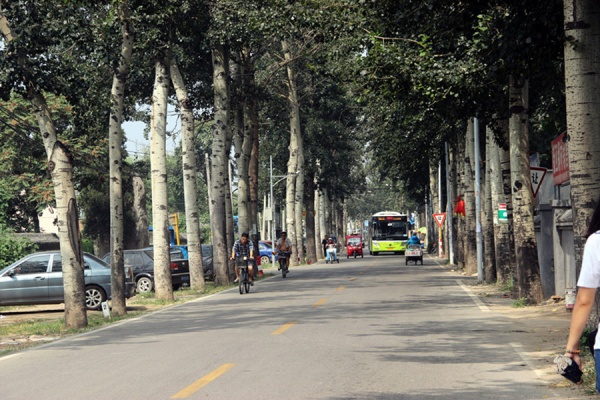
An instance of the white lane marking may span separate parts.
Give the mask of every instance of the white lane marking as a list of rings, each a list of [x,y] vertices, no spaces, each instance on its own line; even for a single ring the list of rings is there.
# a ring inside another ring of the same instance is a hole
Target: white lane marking
[[[480,309],[481,311],[485,312],[489,312],[491,311],[470,289],[459,280],[456,280],[457,284],[467,293]]]

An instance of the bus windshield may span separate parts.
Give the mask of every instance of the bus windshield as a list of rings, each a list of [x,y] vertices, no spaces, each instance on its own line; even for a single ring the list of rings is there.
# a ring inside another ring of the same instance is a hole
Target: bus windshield
[[[408,234],[406,217],[373,217],[373,229],[372,240],[408,240]]]

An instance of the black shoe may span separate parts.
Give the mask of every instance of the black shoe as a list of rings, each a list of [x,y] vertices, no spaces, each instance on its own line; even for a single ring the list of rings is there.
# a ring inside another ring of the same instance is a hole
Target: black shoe
[[[252,287],[254,285],[254,281],[253,280],[249,282]]]

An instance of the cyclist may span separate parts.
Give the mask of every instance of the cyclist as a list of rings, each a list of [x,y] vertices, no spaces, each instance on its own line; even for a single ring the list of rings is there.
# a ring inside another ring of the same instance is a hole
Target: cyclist
[[[287,261],[286,266],[289,272],[290,257],[292,249],[292,244],[291,240],[287,237],[287,233],[284,231],[281,232],[281,237],[276,241],[275,248],[275,253],[279,252],[283,252],[288,253]],[[280,268],[277,269],[280,270]]]
[[[254,247],[252,241],[250,241],[248,233],[244,232],[239,239],[235,242],[233,247],[231,256],[231,260],[235,260],[237,256],[238,257],[248,257],[248,259],[254,259]],[[248,274],[251,286],[253,286],[253,278],[254,272],[252,263],[248,263]],[[239,282],[240,276],[240,269],[236,262],[235,268],[236,278],[234,282],[235,283]]]

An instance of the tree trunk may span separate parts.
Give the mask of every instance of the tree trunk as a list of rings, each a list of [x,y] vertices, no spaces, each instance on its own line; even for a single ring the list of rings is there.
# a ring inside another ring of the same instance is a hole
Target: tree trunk
[[[449,180],[448,185],[449,195],[448,197],[450,201],[449,210],[447,217],[447,219],[452,219],[452,246],[451,253],[454,257],[451,257],[449,252],[449,262],[453,265],[457,264],[457,236],[456,231],[458,219],[454,214],[454,203],[457,196],[457,171],[455,150],[449,144],[448,148]],[[447,248],[450,252],[450,243]],[[450,232],[447,236],[450,237]]]
[[[430,246],[437,245],[439,244],[439,225],[434,221],[433,214],[438,212],[438,206],[439,202],[438,197],[438,187],[437,182],[438,172],[435,164],[430,162],[429,167],[429,187],[431,208],[430,213],[430,219],[432,222],[430,226],[431,229],[428,229],[428,234],[430,241]],[[435,255],[437,257],[438,250],[437,252],[436,250]]]
[[[324,258],[322,243],[324,233],[321,230],[321,210],[320,203],[321,205],[320,193],[315,187],[313,196],[314,202],[314,209],[315,239],[315,243],[316,259],[318,260]],[[308,216],[308,210],[307,213]]]
[[[102,234],[94,238],[93,242],[94,254],[98,257],[103,257],[105,254],[110,252],[110,235],[106,235]]]
[[[122,144],[123,140],[122,119],[126,80],[129,73],[133,47],[133,36],[131,24],[129,19],[130,15],[127,3],[119,3],[119,10],[122,27],[122,48],[118,67],[114,72],[111,93],[111,105],[109,121],[109,168],[110,178],[109,182],[111,249],[111,288],[112,312],[117,316],[126,315],[126,300],[123,250],[124,242],[122,166]]]
[[[564,0],[564,19],[566,39],[564,50],[565,68],[568,147],[575,250],[577,270],[579,273],[588,228],[594,208],[599,200],[600,182],[600,112],[600,82],[598,77],[600,73],[600,3],[596,0]]]
[[[156,71],[152,99],[151,140],[150,154],[151,168],[152,202],[153,232],[154,278],[155,290],[157,299],[173,301],[174,299],[170,268],[170,237],[169,233],[166,156],[166,127],[167,105],[170,79],[169,78],[169,61],[165,58],[155,61],[155,67]]]
[[[231,64],[232,75],[231,84],[231,113],[233,120],[233,132],[234,154],[238,173],[237,192],[237,199],[238,233],[250,232],[249,209],[249,190],[248,171],[251,147],[252,145],[250,132],[246,131],[245,122],[244,102],[245,94],[243,90],[242,79],[245,72],[242,66],[241,55],[239,52]]]
[[[52,178],[56,203],[58,236],[60,244],[63,269],[64,300],[65,306],[65,327],[75,329],[86,327],[88,323],[85,305],[83,258],[76,200],[74,187],[72,181],[73,170],[68,152],[64,145],[58,140],[54,124],[44,96],[34,83],[25,79],[28,90],[28,98],[32,105],[35,117],[38,123],[48,161],[48,170]],[[0,30],[4,36],[6,45],[13,41],[14,37],[8,21],[2,12],[0,12]]]
[[[460,201],[460,200],[464,201],[465,195],[465,161],[464,163],[465,155],[465,140],[461,140],[459,139],[457,143],[457,148],[454,158],[457,169],[457,175],[456,185],[458,194],[457,195],[457,200]],[[457,216],[456,233],[456,254],[458,268],[465,269],[465,251],[466,229],[465,216],[461,214]]]
[[[315,224],[315,201],[314,192],[315,194],[314,180],[308,178],[307,182],[305,203],[306,205],[306,262],[309,264],[313,264],[317,262],[316,238],[317,238]]]
[[[538,304],[544,299],[541,285],[533,218],[533,195],[531,189],[531,182],[529,166],[528,107],[528,83],[526,79],[521,79],[511,76],[510,81],[510,108],[511,116],[509,122],[510,148],[510,158],[512,201],[514,209],[514,221],[516,268],[516,292],[517,298],[527,298],[531,303]]]
[[[250,204],[249,211],[249,217],[251,229],[258,220],[258,199],[259,193],[258,189],[259,165],[259,123],[257,99],[257,94],[254,65],[249,48],[244,54],[245,65],[244,84],[245,91],[244,104],[246,133],[252,136],[252,145],[248,172],[249,176],[249,200]]]
[[[511,281],[511,267],[514,253],[514,249],[512,245],[510,230],[510,219],[500,222],[497,211],[500,204],[506,205],[507,217],[511,208],[510,217],[512,217],[512,208],[510,198],[510,186],[504,184],[503,176],[510,176],[510,160],[508,151],[504,149],[495,143],[490,143],[490,180],[494,223],[494,248],[496,271],[496,281],[501,284],[505,284]],[[504,134],[506,134],[508,128],[506,119],[502,123]]]
[[[228,52],[222,44],[212,51],[214,94],[214,122],[212,133],[212,153],[210,165],[211,169],[210,191],[212,207],[213,253],[213,259],[216,275],[215,284],[229,284],[228,267],[227,260],[232,248],[227,248],[226,210],[225,206],[228,179],[228,159],[227,134],[229,119],[229,95],[227,71],[229,62],[228,57]]]
[[[475,195],[475,177],[474,168],[479,167],[474,165],[474,128],[472,119],[469,119],[467,129],[465,145],[464,172],[464,178],[463,182],[465,206],[465,224],[464,228],[465,242],[464,240],[465,251],[464,255],[465,261],[465,271],[468,276],[477,272],[476,224]]]
[[[319,191],[319,229],[321,234],[319,239],[323,240],[328,234],[326,222],[326,194],[325,190]],[[326,258],[326,253],[324,248],[321,250],[323,251],[322,258]]]
[[[490,129],[486,129],[485,164],[485,171],[482,195],[482,212],[480,217],[482,222],[484,257],[484,281],[488,283],[492,283],[496,281],[495,251],[494,242],[493,211],[491,189],[491,149],[496,146],[493,141],[493,133]]]
[[[289,155],[286,184],[286,228],[288,236],[292,239],[292,255],[290,262],[291,267],[298,265],[298,248],[301,249],[302,241],[298,242],[297,230],[301,231],[301,227],[296,227],[296,180],[302,177],[297,177],[298,165],[298,155],[300,143],[300,128],[301,126],[299,106],[296,89],[296,75],[288,42],[282,40],[282,47],[286,63],[287,75],[288,98],[290,125],[290,134]]]
[[[181,135],[183,184],[186,219],[188,256],[190,276],[190,286],[192,290],[204,291],[205,285],[199,223],[199,216],[197,196],[197,162],[195,150],[194,123],[193,109],[184,80],[175,61],[171,59],[170,71],[171,79],[177,96],[181,111]]]
[[[125,238],[125,247],[134,249],[139,248],[143,248],[149,246],[148,223],[148,218],[146,208],[146,194],[144,182],[140,176],[134,175],[132,178],[132,187],[133,199],[132,212],[135,223],[133,235],[129,238]]]

